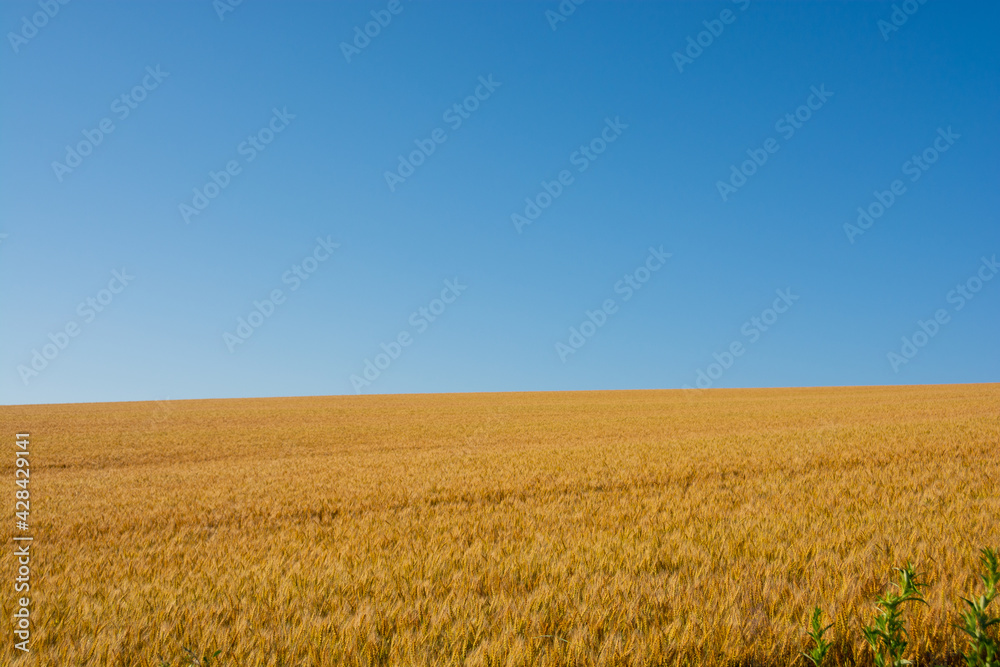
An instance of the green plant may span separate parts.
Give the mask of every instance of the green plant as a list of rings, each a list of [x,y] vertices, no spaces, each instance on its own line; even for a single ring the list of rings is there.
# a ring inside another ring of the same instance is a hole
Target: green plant
[[[820,607],[816,606],[812,614],[811,625],[812,629],[806,633],[813,641],[815,645],[808,653],[804,652],[799,653],[810,661],[816,667],[821,666],[831,645],[829,642],[824,639],[823,634],[834,624],[830,624],[825,627],[821,627],[821,612]]]
[[[875,653],[875,663],[877,667],[902,667],[913,663],[902,658],[907,645],[906,632],[902,617],[902,604],[909,602],[920,602],[926,604],[920,593],[920,588],[927,585],[918,581],[918,576],[909,560],[904,568],[895,568],[899,575],[899,582],[895,584],[898,594],[891,591],[886,593],[876,601],[877,614],[872,625],[863,627],[865,639]]]
[[[995,636],[990,637],[990,627],[1000,625],[1000,617],[990,615],[986,608],[997,596],[997,589],[1000,584],[1000,566],[996,549],[983,548],[981,552],[980,562],[986,573],[980,575],[985,587],[985,593],[974,599],[961,598],[970,608],[962,612],[964,627],[956,626],[970,637],[970,652],[962,654],[968,667],[1000,667],[1000,644]]]

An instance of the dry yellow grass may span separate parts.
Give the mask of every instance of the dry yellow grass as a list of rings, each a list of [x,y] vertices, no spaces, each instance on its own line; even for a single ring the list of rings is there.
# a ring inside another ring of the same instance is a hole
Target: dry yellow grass
[[[930,582],[928,606],[908,608],[913,655],[949,655],[964,644],[955,628],[958,595],[975,590],[979,546],[1000,546],[1000,384],[927,387],[712,391],[693,396],[677,391],[496,394],[278,399],[1,407],[8,454],[0,457],[7,506],[13,508],[13,434],[26,428],[32,433],[33,652],[22,664],[54,666],[180,664],[181,647],[222,650],[222,665],[791,665],[806,644],[803,630],[816,603],[836,620],[833,664],[872,664],[859,630],[896,565],[911,557]],[[14,596],[8,576],[3,582],[2,610],[9,620]],[[0,663],[10,664],[16,653],[9,638],[0,647]],[[13,516],[0,527],[0,539],[11,545]],[[12,548],[5,548],[3,571],[13,572]]]

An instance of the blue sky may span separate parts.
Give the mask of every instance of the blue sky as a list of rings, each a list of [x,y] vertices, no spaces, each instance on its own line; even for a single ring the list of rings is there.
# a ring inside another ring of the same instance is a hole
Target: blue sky
[[[1000,285],[992,258],[999,252],[1000,54],[994,45],[1000,7],[990,2],[600,2],[241,2],[52,2],[0,5],[0,86],[0,403],[13,404],[228,397],[382,393],[997,382]],[[882,214],[860,228],[858,208]]]

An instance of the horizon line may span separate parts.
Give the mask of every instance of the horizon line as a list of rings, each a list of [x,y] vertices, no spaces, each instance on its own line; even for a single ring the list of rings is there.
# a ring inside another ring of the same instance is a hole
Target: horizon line
[[[895,388],[977,386],[1000,385],[1000,381],[993,382],[964,382],[908,384],[834,385],[810,385],[735,387],[681,388],[584,389],[562,390],[471,391],[347,394],[241,396],[204,397],[190,398],[76,402],[52,403],[31,403],[1,404],[0,408],[96,405],[112,405],[132,403],[175,403],[193,401],[230,401],[286,399],[404,397],[456,396],[492,394],[498,395],[552,393],[576,394],[581,393],[670,392],[698,394],[709,392],[741,392],[797,390],[848,389],[886,389]]]

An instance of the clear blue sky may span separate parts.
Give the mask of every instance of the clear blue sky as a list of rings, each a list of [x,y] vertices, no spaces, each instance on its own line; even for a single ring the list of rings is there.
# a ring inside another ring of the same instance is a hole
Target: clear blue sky
[[[991,382],[999,380],[1000,280],[989,260],[1000,251],[1000,50],[996,49],[997,2],[909,1],[910,14],[881,2],[585,2],[557,21],[558,2],[241,2],[52,2],[47,17],[37,1],[0,4],[0,308],[0,401],[6,404],[328,394],[661,388],[692,386],[746,387]],[[544,180],[557,196],[527,225],[526,198],[539,199]],[[876,190],[889,205],[867,228],[851,231],[860,207],[878,212]],[[344,49],[377,17],[385,22],[362,48]],[[435,147],[411,173],[398,158],[419,148]],[[252,311],[275,291],[282,299],[268,318]],[[227,187],[200,201],[211,172]],[[239,317],[261,325],[239,330]]]

